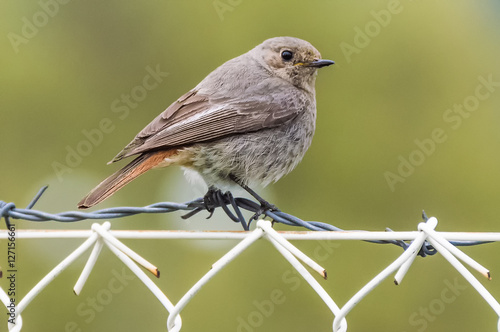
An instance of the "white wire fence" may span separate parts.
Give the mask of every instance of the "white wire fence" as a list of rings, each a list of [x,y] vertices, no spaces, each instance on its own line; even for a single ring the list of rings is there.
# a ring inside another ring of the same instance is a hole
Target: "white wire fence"
[[[346,317],[362,300],[384,280],[394,273],[394,281],[397,285],[401,283],[417,255],[422,253],[422,248],[428,246],[443,256],[470,284],[495,312],[496,316],[500,318],[500,304],[465,266],[476,271],[485,278],[491,278],[487,269],[457,248],[454,244],[477,243],[500,241],[500,233],[440,232],[436,231],[437,219],[432,217],[421,223],[416,231],[408,232],[325,231],[317,232],[278,232],[274,230],[270,221],[258,219],[255,230],[236,232],[186,231],[152,231],[110,230],[111,224],[107,221],[102,224],[94,223],[89,230],[16,230],[12,224],[10,229],[0,231],[0,240],[5,240],[15,255],[15,245],[9,245],[20,239],[67,238],[84,240],[82,244],[65,258],[46,275],[21,299],[13,299],[7,290],[0,288],[0,300],[7,310],[9,319],[8,327],[9,331],[21,331],[23,326],[23,313],[37,296],[60,274],[78,258],[86,253],[92,247],[86,263],[74,287],[75,294],[80,294],[104,246],[108,247],[147,287],[168,313],[166,325],[168,331],[180,331],[182,327],[181,312],[196,296],[199,291],[226,266],[258,240],[263,239],[270,242],[285,259],[304,279],[323,301],[332,314],[332,331],[348,331],[348,326]],[[310,272],[326,279],[326,270],[292,244],[288,240],[325,240],[329,241],[350,240],[381,241],[397,242],[410,241],[405,247],[405,251],[364,286],[343,305],[338,305]],[[159,271],[154,265],[124,244],[118,239],[181,239],[240,240],[237,244],[212,265],[211,269],[190,288],[176,304],[172,303],[167,296],[144,271],[141,266],[155,276],[159,277]],[[8,259],[7,266],[2,266],[4,278],[8,278],[17,267]],[[500,319],[495,324],[500,332]]]

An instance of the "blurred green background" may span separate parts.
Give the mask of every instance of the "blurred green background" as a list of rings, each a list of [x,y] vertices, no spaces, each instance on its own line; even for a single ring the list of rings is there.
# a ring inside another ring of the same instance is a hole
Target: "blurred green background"
[[[124,1],[0,1],[0,120],[1,126],[0,199],[24,207],[43,184],[50,187],[35,208],[51,212],[74,210],[78,201],[95,185],[121,165],[105,166],[149,121],[223,62],[245,52],[269,37],[288,35],[306,39],[336,64],[320,71],[317,82],[318,123],[313,145],[295,171],[276,184],[259,191],[284,211],[307,220],[324,221],[345,229],[385,230],[415,230],[422,210],[439,219],[438,231],[498,231],[500,227],[499,181],[500,113],[500,5],[495,1],[287,1],[239,0],[122,2]],[[183,311],[183,331],[331,331],[333,318],[323,302],[266,241],[259,241],[214,278]],[[495,331],[498,319],[493,311],[440,255],[416,260],[403,284],[397,287],[388,279],[348,315],[349,331]],[[71,292],[88,254],[77,261],[36,298],[23,314],[25,331],[137,331],[166,331],[167,312],[137,278],[123,279],[121,289],[95,308],[87,304],[95,297],[102,301],[119,274],[131,275],[108,249],[104,250],[79,298]],[[320,282],[340,306],[402,252],[399,248],[358,242],[334,242],[331,248],[320,242],[306,241],[294,243],[328,270],[329,280]],[[236,241],[123,240],[128,245],[160,268],[161,278],[154,281],[175,303]],[[179,168],[145,174],[99,207],[140,206],[159,201],[185,202],[202,194],[187,185]],[[18,286],[19,299],[83,240],[18,240]],[[136,216],[112,221],[112,229],[240,229],[220,212],[207,221],[204,214],[186,221],[180,219],[181,213]],[[500,246],[493,244],[463,249],[492,271],[493,282],[481,281],[499,299]],[[162,71],[157,87],[126,104],[122,96],[138,93],[149,68]],[[93,222],[37,224],[17,220],[17,228],[88,229]],[[276,289],[283,297],[265,316],[258,307],[270,301]],[[0,266],[6,265],[6,243],[0,244]],[[6,315],[1,314],[0,330],[6,331]],[[274,229],[287,230],[282,224]]]

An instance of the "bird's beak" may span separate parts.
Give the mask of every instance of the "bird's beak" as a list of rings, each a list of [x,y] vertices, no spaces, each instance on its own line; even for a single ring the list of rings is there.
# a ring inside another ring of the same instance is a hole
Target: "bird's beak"
[[[329,66],[335,63],[335,62],[331,60],[322,59],[318,59],[311,62],[306,62],[296,63],[295,66],[300,65],[300,66],[311,67],[321,68],[322,67]]]

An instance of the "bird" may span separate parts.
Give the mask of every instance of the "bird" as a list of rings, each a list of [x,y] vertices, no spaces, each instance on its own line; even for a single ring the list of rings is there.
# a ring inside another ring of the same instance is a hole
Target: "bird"
[[[150,170],[175,165],[183,167],[187,176],[194,174],[203,179],[208,188],[206,199],[210,199],[210,193],[238,185],[242,187],[258,200],[263,208],[274,208],[249,187],[255,185],[266,186],[277,181],[294,169],[302,159],[310,145],[315,131],[316,117],[315,82],[318,69],[335,63],[331,60],[322,59],[318,50],[307,41],[293,37],[274,37],[266,40],[249,51],[220,65],[197,85],[175,101],[139,132],[131,142],[107,164],[113,163],[129,157],[135,158],[95,187],[78,203],[78,207],[84,209],[96,205],[109,197],[139,176]]]

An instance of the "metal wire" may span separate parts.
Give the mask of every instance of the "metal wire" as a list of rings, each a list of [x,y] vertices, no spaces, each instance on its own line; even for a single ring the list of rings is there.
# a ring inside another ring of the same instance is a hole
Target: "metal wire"
[[[346,316],[369,294],[394,272],[394,284],[400,285],[426,240],[455,268],[495,312],[496,316],[500,316],[500,304],[495,298],[469,270],[475,270],[491,281],[490,271],[474,259],[451,244],[450,240],[459,240],[500,241],[500,233],[440,232],[436,230],[438,222],[434,216],[418,224],[418,231],[406,232],[366,232],[354,231],[332,232],[276,232],[269,220],[257,220],[254,230],[234,232],[153,231],[111,230],[111,223],[107,221],[102,224],[94,223],[89,230],[17,230],[15,237],[21,239],[54,238],[81,238],[86,240],[58,264],[47,274],[13,307],[11,298],[0,286],[0,303],[9,309],[9,332],[19,332],[23,326],[22,313],[44,289],[60,274],[93,247],[85,265],[73,289],[76,295],[80,294],[99,256],[104,245],[131,270],[158,300],[168,313],[167,328],[169,332],[179,332],[182,326],[181,312],[214,277],[237,257],[260,239],[270,241],[273,246],[308,284],[326,305],[334,316],[332,328],[333,332],[347,332]],[[287,240],[407,240],[412,242],[407,249],[384,269],[367,283],[342,306],[338,305],[331,296],[311,274],[306,266],[326,279],[327,274],[325,269]],[[211,268],[187,291],[177,303],[171,302],[167,296],[139,266],[142,266],[156,277],[160,275],[158,268],[120,240],[120,238],[133,239],[234,239],[239,241],[236,245],[213,264]],[[0,230],[0,239],[7,239],[12,236],[5,230]],[[500,319],[496,328],[500,332]]]
[[[305,221],[299,218],[276,209],[263,209],[260,204],[247,198],[235,197],[229,192],[223,193],[219,191],[213,192],[212,196],[198,199],[184,203],[160,202],[142,207],[118,207],[103,209],[91,212],[69,211],[54,214],[32,209],[49,186],[43,186],[25,209],[17,209],[14,203],[7,203],[0,200],[0,218],[4,218],[8,229],[10,225],[10,219],[21,219],[36,222],[54,221],[63,222],[75,222],[90,219],[115,219],[139,214],[166,213],[178,211],[190,211],[181,218],[186,219],[202,211],[206,211],[210,213],[207,219],[211,217],[215,208],[222,208],[232,221],[241,223],[244,230],[248,230],[253,221],[264,215],[272,219],[273,223],[280,223],[291,226],[301,227],[314,231],[345,231],[330,224],[314,221]],[[365,240],[368,242],[380,244],[391,244],[399,246],[406,250],[410,244],[401,240]],[[429,242],[424,242],[418,254],[423,257],[436,254],[436,250]],[[453,246],[469,246],[488,243],[492,241],[452,241]],[[241,209],[255,213],[247,223],[242,214]],[[428,219],[424,211],[422,217],[424,221]],[[393,232],[388,227],[386,231]],[[233,207],[234,213],[229,209]]]

